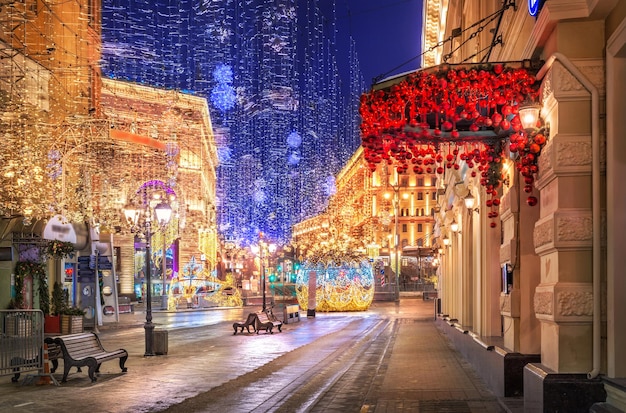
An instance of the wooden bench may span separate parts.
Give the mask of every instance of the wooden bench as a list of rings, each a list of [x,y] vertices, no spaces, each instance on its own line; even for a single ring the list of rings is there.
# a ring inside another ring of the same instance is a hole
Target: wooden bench
[[[127,368],[124,365],[128,357],[127,351],[123,349],[114,350],[109,352],[104,349],[97,335],[92,332],[54,337],[54,341],[62,350],[62,355],[64,363],[64,370],[62,382],[66,382],[69,371],[72,366],[79,367],[88,366],[88,374],[92,382],[96,381],[95,373],[99,372],[100,364],[106,361],[119,358],[119,362],[122,372],[126,372]]]
[[[237,322],[233,323],[234,335],[236,335],[239,328],[241,331],[239,332],[243,333],[244,328],[246,328],[248,332],[249,333],[250,333],[250,329],[249,331],[250,325],[256,332],[256,326],[257,314],[255,313],[249,313],[247,318],[246,321],[242,322]]]
[[[48,360],[51,362],[52,366],[50,370],[51,373],[54,373],[58,367],[58,359],[63,357],[62,348],[54,342],[54,339],[50,337],[46,337],[43,341],[47,344],[48,354]],[[81,371],[80,367],[77,367],[79,372]]]
[[[270,308],[265,311],[262,311],[255,313],[257,317],[256,320],[256,329],[258,334],[260,330],[264,330],[269,333],[273,335],[273,328],[276,327],[278,328],[279,332],[281,332],[282,326],[283,323],[276,318]]]

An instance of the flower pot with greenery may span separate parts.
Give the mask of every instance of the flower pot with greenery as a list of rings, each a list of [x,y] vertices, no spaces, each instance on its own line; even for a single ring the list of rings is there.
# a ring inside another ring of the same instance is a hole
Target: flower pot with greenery
[[[63,312],[61,316],[61,334],[70,334],[79,333],[83,332],[83,319],[85,312],[77,307],[67,307]]]
[[[37,292],[39,303],[39,307],[44,315],[44,332],[48,334],[56,334],[60,333],[60,320],[58,316],[55,316],[50,313],[50,297],[47,276],[44,270],[35,274],[37,282]]]
[[[51,314],[45,316],[45,333],[50,334],[61,334],[61,315],[67,306],[66,296],[61,283],[55,282],[53,288],[51,300],[50,304]]]
[[[83,333],[83,317],[86,313],[78,307],[71,307],[67,304],[69,301],[67,291],[63,291],[66,304],[61,314],[61,334],[66,334]]]

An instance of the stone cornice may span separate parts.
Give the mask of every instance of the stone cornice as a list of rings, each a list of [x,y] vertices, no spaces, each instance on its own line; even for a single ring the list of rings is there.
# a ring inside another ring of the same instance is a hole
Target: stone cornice
[[[536,317],[542,321],[551,321],[559,323],[575,322],[577,323],[590,321],[593,314],[593,296],[592,285],[589,283],[571,283],[559,282],[554,284],[542,284],[537,287],[534,295],[533,304]]]
[[[522,54],[522,59],[528,59],[532,57],[537,49],[542,47],[558,22],[562,20],[581,19],[589,17],[590,12],[587,0],[550,0],[544,4],[529,38],[526,46]]]
[[[542,101],[552,97],[558,101],[569,100],[590,100],[590,94],[578,80],[559,62],[555,62],[543,81],[542,90]],[[598,90],[600,96],[605,96],[605,67],[603,59],[588,58],[582,59],[572,59],[572,62],[580,71]]]
[[[536,222],[533,234],[533,240],[536,253],[542,255],[554,250],[588,250],[591,248],[592,234],[592,221],[591,210],[585,209],[562,209],[552,214],[547,216]]]
[[[572,135],[560,134],[551,138],[549,144],[544,147],[542,154],[538,161],[540,173],[536,183],[537,188],[541,190],[556,178],[568,176],[588,176],[591,174],[592,148],[590,135]],[[603,165],[605,161],[605,151],[601,150],[602,155],[601,162]]]

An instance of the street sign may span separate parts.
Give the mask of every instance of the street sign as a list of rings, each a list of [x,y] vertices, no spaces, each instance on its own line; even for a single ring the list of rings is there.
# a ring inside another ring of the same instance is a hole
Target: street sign
[[[107,256],[98,256],[98,269],[101,270],[111,270],[112,268],[112,262],[109,260]]]

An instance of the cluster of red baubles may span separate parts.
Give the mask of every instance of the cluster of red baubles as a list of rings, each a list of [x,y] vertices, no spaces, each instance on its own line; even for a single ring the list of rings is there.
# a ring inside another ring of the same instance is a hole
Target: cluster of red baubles
[[[519,153],[520,155],[515,164],[517,169],[523,177],[524,181],[524,191],[530,194],[533,190],[534,177],[538,170],[537,159],[547,140],[541,129],[528,134],[512,134],[510,137],[509,149],[511,153]],[[535,196],[528,196],[527,201],[528,205],[532,206],[536,205],[538,201]]]
[[[374,171],[381,162],[392,162],[399,173],[406,173],[410,166],[415,174],[443,174],[446,168],[459,169],[462,161],[470,168],[472,177],[480,176],[480,181],[489,196],[486,205],[490,207],[489,218],[498,217],[499,198],[497,194],[503,179],[501,172],[509,138],[509,150],[520,155],[515,164],[524,177],[526,191],[531,193],[534,176],[537,172],[537,157],[546,141],[543,135],[534,133],[529,135],[523,130],[518,113],[518,104],[526,100],[536,100],[538,95],[538,85],[534,76],[524,68],[511,68],[497,64],[481,68],[465,69],[446,68],[434,73],[423,71],[407,76],[403,81],[388,88],[374,91],[361,97],[360,113],[362,118],[361,130],[364,156],[370,170]],[[536,198],[528,198],[529,205],[536,205]]]

